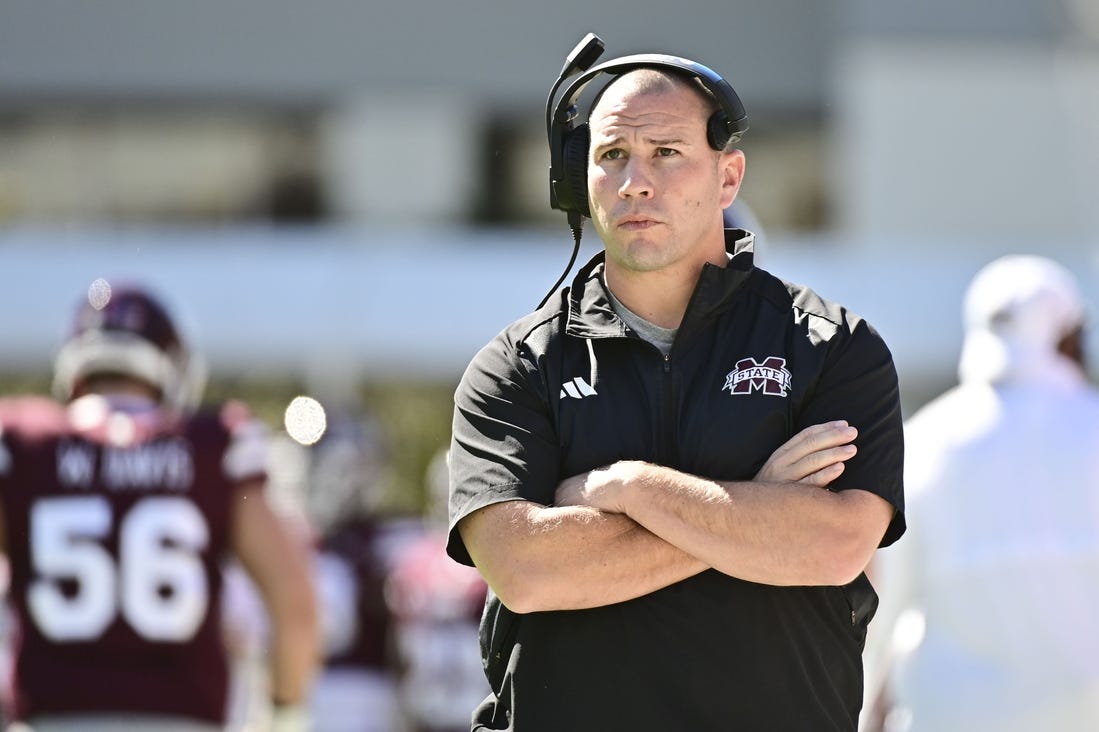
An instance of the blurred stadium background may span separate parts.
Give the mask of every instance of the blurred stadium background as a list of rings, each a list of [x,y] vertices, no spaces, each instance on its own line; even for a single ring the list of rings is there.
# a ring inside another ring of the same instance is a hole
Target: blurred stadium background
[[[605,38],[608,58],[644,50],[686,54],[728,77],[752,116],[744,144],[750,166],[742,197],[763,225],[758,258],[768,269],[841,301],[878,326],[896,354],[907,411],[952,382],[961,335],[958,311],[963,287],[979,266],[1000,253],[1042,251],[1075,268],[1091,301],[1098,302],[1099,186],[1099,6],[1091,0],[932,0],[916,3],[685,0],[674,5],[638,0],[625,11],[613,3],[402,2],[385,5],[344,0],[157,3],[108,0],[92,3],[0,1],[0,393],[46,389],[52,355],[74,305],[95,278],[148,282],[182,315],[211,369],[210,398],[239,395],[279,431],[290,399],[307,393],[328,406],[369,410],[387,434],[393,471],[387,502],[403,511],[423,507],[426,463],[449,436],[450,394],[467,360],[504,325],[534,306],[564,266],[572,243],[563,216],[548,207],[543,103],[567,51],[589,30]],[[589,232],[584,252],[598,246]]]

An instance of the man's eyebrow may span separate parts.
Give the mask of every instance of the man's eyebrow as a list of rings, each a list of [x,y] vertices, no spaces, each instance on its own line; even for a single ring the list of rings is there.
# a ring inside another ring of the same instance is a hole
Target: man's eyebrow
[[[679,137],[675,137],[673,138],[646,138],[646,142],[653,145],[659,146],[682,145],[686,144],[686,139]]]
[[[596,140],[594,146],[595,148],[599,148],[617,145],[621,143],[624,139],[622,135],[615,136],[617,137],[604,140]]]
[[[685,138],[680,137],[662,138],[654,138],[648,137],[643,140],[648,144],[656,146],[661,146],[684,145],[688,144]],[[621,144],[624,140],[624,136],[620,135],[606,140],[595,140],[592,148],[599,149],[606,147],[612,147]]]

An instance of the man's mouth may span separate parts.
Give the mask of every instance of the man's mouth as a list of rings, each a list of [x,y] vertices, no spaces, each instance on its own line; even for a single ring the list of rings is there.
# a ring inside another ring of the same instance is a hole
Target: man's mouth
[[[643,230],[658,225],[659,222],[653,219],[641,216],[628,216],[623,218],[619,222],[618,227],[627,230]]]

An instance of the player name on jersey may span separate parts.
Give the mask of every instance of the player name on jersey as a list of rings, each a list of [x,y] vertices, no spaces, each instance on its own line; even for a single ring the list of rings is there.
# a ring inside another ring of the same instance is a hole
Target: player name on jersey
[[[192,485],[194,474],[194,460],[188,443],[181,438],[168,438],[153,442],[124,447],[104,446],[100,448],[83,442],[63,441],[57,447],[57,475],[62,485],[69,488],[88,488],[97,483],[113,491],[152,489],[186,490]],[[97,454],[101,457],[97,465]]]

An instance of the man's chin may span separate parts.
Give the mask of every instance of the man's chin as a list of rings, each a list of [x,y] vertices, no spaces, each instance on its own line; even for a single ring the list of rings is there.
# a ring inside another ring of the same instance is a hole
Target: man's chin
[[[669,265],[669,244],[642,237],[638,237],[632,241],[625,243],[620,250],[617,262],[622,268],[636,272],[648,272],[660,270]]]

